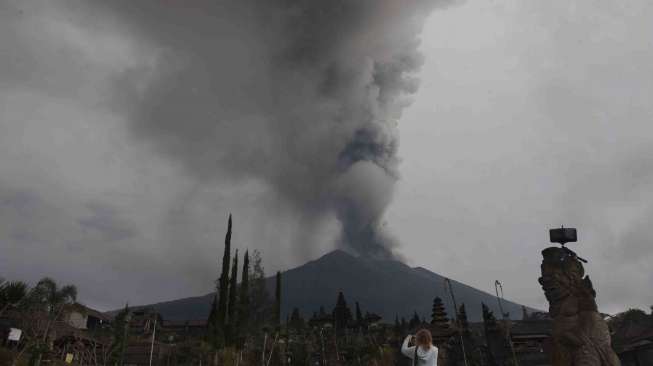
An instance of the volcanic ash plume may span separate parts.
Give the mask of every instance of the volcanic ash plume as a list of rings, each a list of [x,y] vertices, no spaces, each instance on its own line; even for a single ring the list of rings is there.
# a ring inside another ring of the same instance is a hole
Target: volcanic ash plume
[[[133,82],[128,73],[117,89],[115,105],[129,111],[132,134],[151,143],[161,153],[179,161],[200,181],[209,182],[217,179],[238,181],[252,179],[264,183],[306,222],[307,231],[326,218],[335,216],[342,226],[340,245],[364,255],[392,256],[393,242],[381,228],[383,214],[392,197],[396,179],[398,138],[396,124],[409,95],[415,92],[417,85],[414,75],[421,63],[418,35],[425,18],[434,7],[445,3],[434,0],[346,0],[322,1],[308,0],[234,1],[204,0],[182,1],[98,1],[95,6],[106,7],[156,53],[156,59],[148,70],[133,70],[151,76],[146,86]],[[311,233],[298,233],[298,237],[309,238]]]

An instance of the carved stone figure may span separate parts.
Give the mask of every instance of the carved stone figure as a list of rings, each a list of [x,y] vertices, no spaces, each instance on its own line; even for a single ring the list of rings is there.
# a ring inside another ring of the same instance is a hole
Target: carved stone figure
[[[542,251],[543,259],[541,270],[542,276],[539,280],[549,304],[549,312],[553,320],[553,366],[617,366],[621,363],[612,348],[608,326],[598,311],[595,299],[596,293],[588,276],[584,275],[584,268],[579,257],[574,252],[564,247],[551,247]]]

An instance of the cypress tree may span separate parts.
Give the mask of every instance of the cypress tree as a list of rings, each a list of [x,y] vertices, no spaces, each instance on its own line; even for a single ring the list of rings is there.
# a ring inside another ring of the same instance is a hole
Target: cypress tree
[[[241,281],[239,299],[238,319],[239,333],[248,331],[250,326],[249,319],[250,302],[249,283],[249,256],[248,251],[246,251],[243,260],[242,274]]]
[[[218,293],[216,292],[213,298],[207,323],[207,332],[206,337],[209,344],[215,344],[219,335],[218,322],[217,323],[218,303]]]
[[[229,289],[227,320],[229,323],[233,323],[236,318],[237,310],[238,306],[237,302],[238,294],[238,277],[237,273],[238,269],[238,250],[236,250],[233,258],[233,262],[231,266],[230,284]]]
[[[222,269],[220,277],[218,281],[218,304],[215,317],[215,328],[216,336],[214,342],[214,348],[220,348],[224,342],[224,334],[227,316],[228,302],[230,262],[231,257],[230,253],[232,229],[232,217],[230,213],[228,221],[228,229],[225,238],[225,244],[222,265]]]
[[[228,334],[228,341],[231,345],[235,340],[235,333],[237,330],[238,325],[236,315],[237,317],[237,310],[238,306],[237,301],[237,291],[238,293],[237,283],[238,275],[237,277],[238,265],[238,251],[236,250],[233,260],[233,264],[231,268],[230,286],[229,291],[228,309],[228,313],[227,322],[229,331]]]
[[[280,326],[281,316],[281,273],[279,270],[276,274],[276,284],[275,293],[274,318],[274,326],[278,327]]]

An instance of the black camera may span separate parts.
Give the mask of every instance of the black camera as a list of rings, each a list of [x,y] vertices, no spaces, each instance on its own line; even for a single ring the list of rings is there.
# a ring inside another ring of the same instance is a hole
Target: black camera
[[[571,242],[577,242],[577,232],[575,228],[568,228],[560,227],[562,228],[552,229],[549,230],[550,236],[550,242],[554,243],[558,243],[562,245]]]

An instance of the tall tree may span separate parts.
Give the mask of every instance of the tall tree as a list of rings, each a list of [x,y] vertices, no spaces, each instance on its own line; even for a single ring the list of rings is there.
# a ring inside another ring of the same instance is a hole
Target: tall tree
[[[2,282],[0,285],[0,315],[2,315],[5,311],[9,309],[17,306],[27,297],[28,293],[28,286],[26,283],[19,281],[13,281],[11,282]]]
[[[254,324],[264,325],[266,321],[266,315],[270,301],[270,297],[267,290],[266,285],[265,272],[262,263],[261,255],[258,250],[254,250],[252,257],[252,265],[249,276],[250,298],[250,318]]]
[[[40,365],[41,358],[49,339],[51,328],[55,321],[59,319],[63,314],[67,305],[73,304],[76,300],[77,296],[77,290],[75,286],[71,285],[66,285],[61,287],[52,279],[47,277],[40,280],[30,295],[34,298],[30,301],[38,302],[45,311],[47,321],[42,332],[42,337],[34,349],[40,350],[33,355],[35,365]]]
[[[298,331],[302,330],[304,326],[304,320],[301,315],[298,308],[296,306],[293,310],[289,320],[288,324],[290,328],[295,330]]]
[[[416,311],[415,311],[413,316],[409,322],[409,326],[411,330],[417,328],[421,324],[421,320],[418,315]]]
[[[276,274],[275,298],[274,312],[273,317],[274,315],[274,326],[280,326],[281,314],[281,273],[279,270]]]
[[[356,310],[356,321],[357,321],[359,325],[361,325],[363,321],[363,317],[362,314],[358,301],[355,302]]]
[[[222,272],[218,281],[218,310],[217,317],[219,328],[224,332],[224,327],[227,320],[227,312],[229,305],[229,271],[231,259],[231,229],[232,227],[231,214],[229,214],[229,221],[227,225],[227,233],[224,239],[224,252],[222,256]]]
[[[233,344],[236,340],[236,332],[238,328],[238,256],[238,250],[237,248],[234,254],[234,259],[233,263],[231,267],[231,275],[229,287],[229,300],[227,320],[228,324],[229,334],[229,344]]]
[[[460,307],[459,309],[458,316],[459,325],[463,334],[463,335],[468,336],[470,333],[468,320],[465,307],[465,306],[464,302]]]
[[[215,313],[209,316],[212,323],[208,325],[210,345],[214,352],[213,359],[214,364],[218,363],[217,355],[217,351],[224,346],[228,306],[229,306],[229,271],[231,259],[231,214],[229,214],[229,220],[227,226],[227,233],[224,240],[224,252],[222,255],[222,268],[217,283],[217,307],[215,307]]]
[[[238,270],[238,251],[236,250],[233,260],[233,264],[231,268],[230,286],[229,290],[228,311],[227,321],[228,325],[228,340],[229,344],[233,344],[235,341],[235,334],[237,330],[238,326],[237,321],[237,312],[238,304],[237,302],[238,284],[237,280],[238,278],[237,274]]]
[[[484,330],[486,344],[487,348],[486,357],[486,363],[492,366],[501,364],[502,366],[508,360],[509,348],[507,353],[502,341],[502,335],[495,317],[492,311],[482,302],[482,310]]]
[[[459,308],[458,313],[459,330],[461,333],[464,344],[464,352],[468,365],[473,366],[480,365],[481,361],[480,356],[481,352],[470,330],[464,302]],[[462,346],[459,343],[455,352],[460,362],[463,358]],[[457,337],[456,342],[459,342],[461,337]]]
[[[128,342],[129,333],[130,310],[128,304],[126,304],[124,309],[119,312],[115,317],[111,325],[111,345],[109,355],[109,361],[110,365],[122,365],[123,363],[125,350]]]
[[[347,305],[344,295],[341,290],[338,295],[336,305],[333,311],[333,315],[336,327],[338,331],[344,330],[351,321],[352,317],[351,311]]]
[[[449,322],[445,308],[441,298],[439,297],[435,297],[433,302],[432,313],[431,324],[440,329],[444,330],[449,328]]]
[[[218,293],[216,292],[213,297],[209,315],[207,322],[207,329],[206,340],[209,344],[214,345],[218,342],[219,334],[219,330],[217,318],[218,308]]]
[[[239,295],[238,320],[238,328],[237,335],[244,334],[248,332],[250,325],[249,321],[250,307],[249,272],[249,254],[246,250],[243,260],[242,274]]]
[[[44,307],[46,309],[49,321],[48,327],[63,314],[65,306],[74,303],[77,297],[77,290],[75,286],[71,285],[60,287],[58,285],[53,279],[47,277],[40,280],[36,285],[34,293],[38,300]],[[48,334],[44,334],[44,338],[46,338]],[[47,332],[50,329],[46,329]]]

